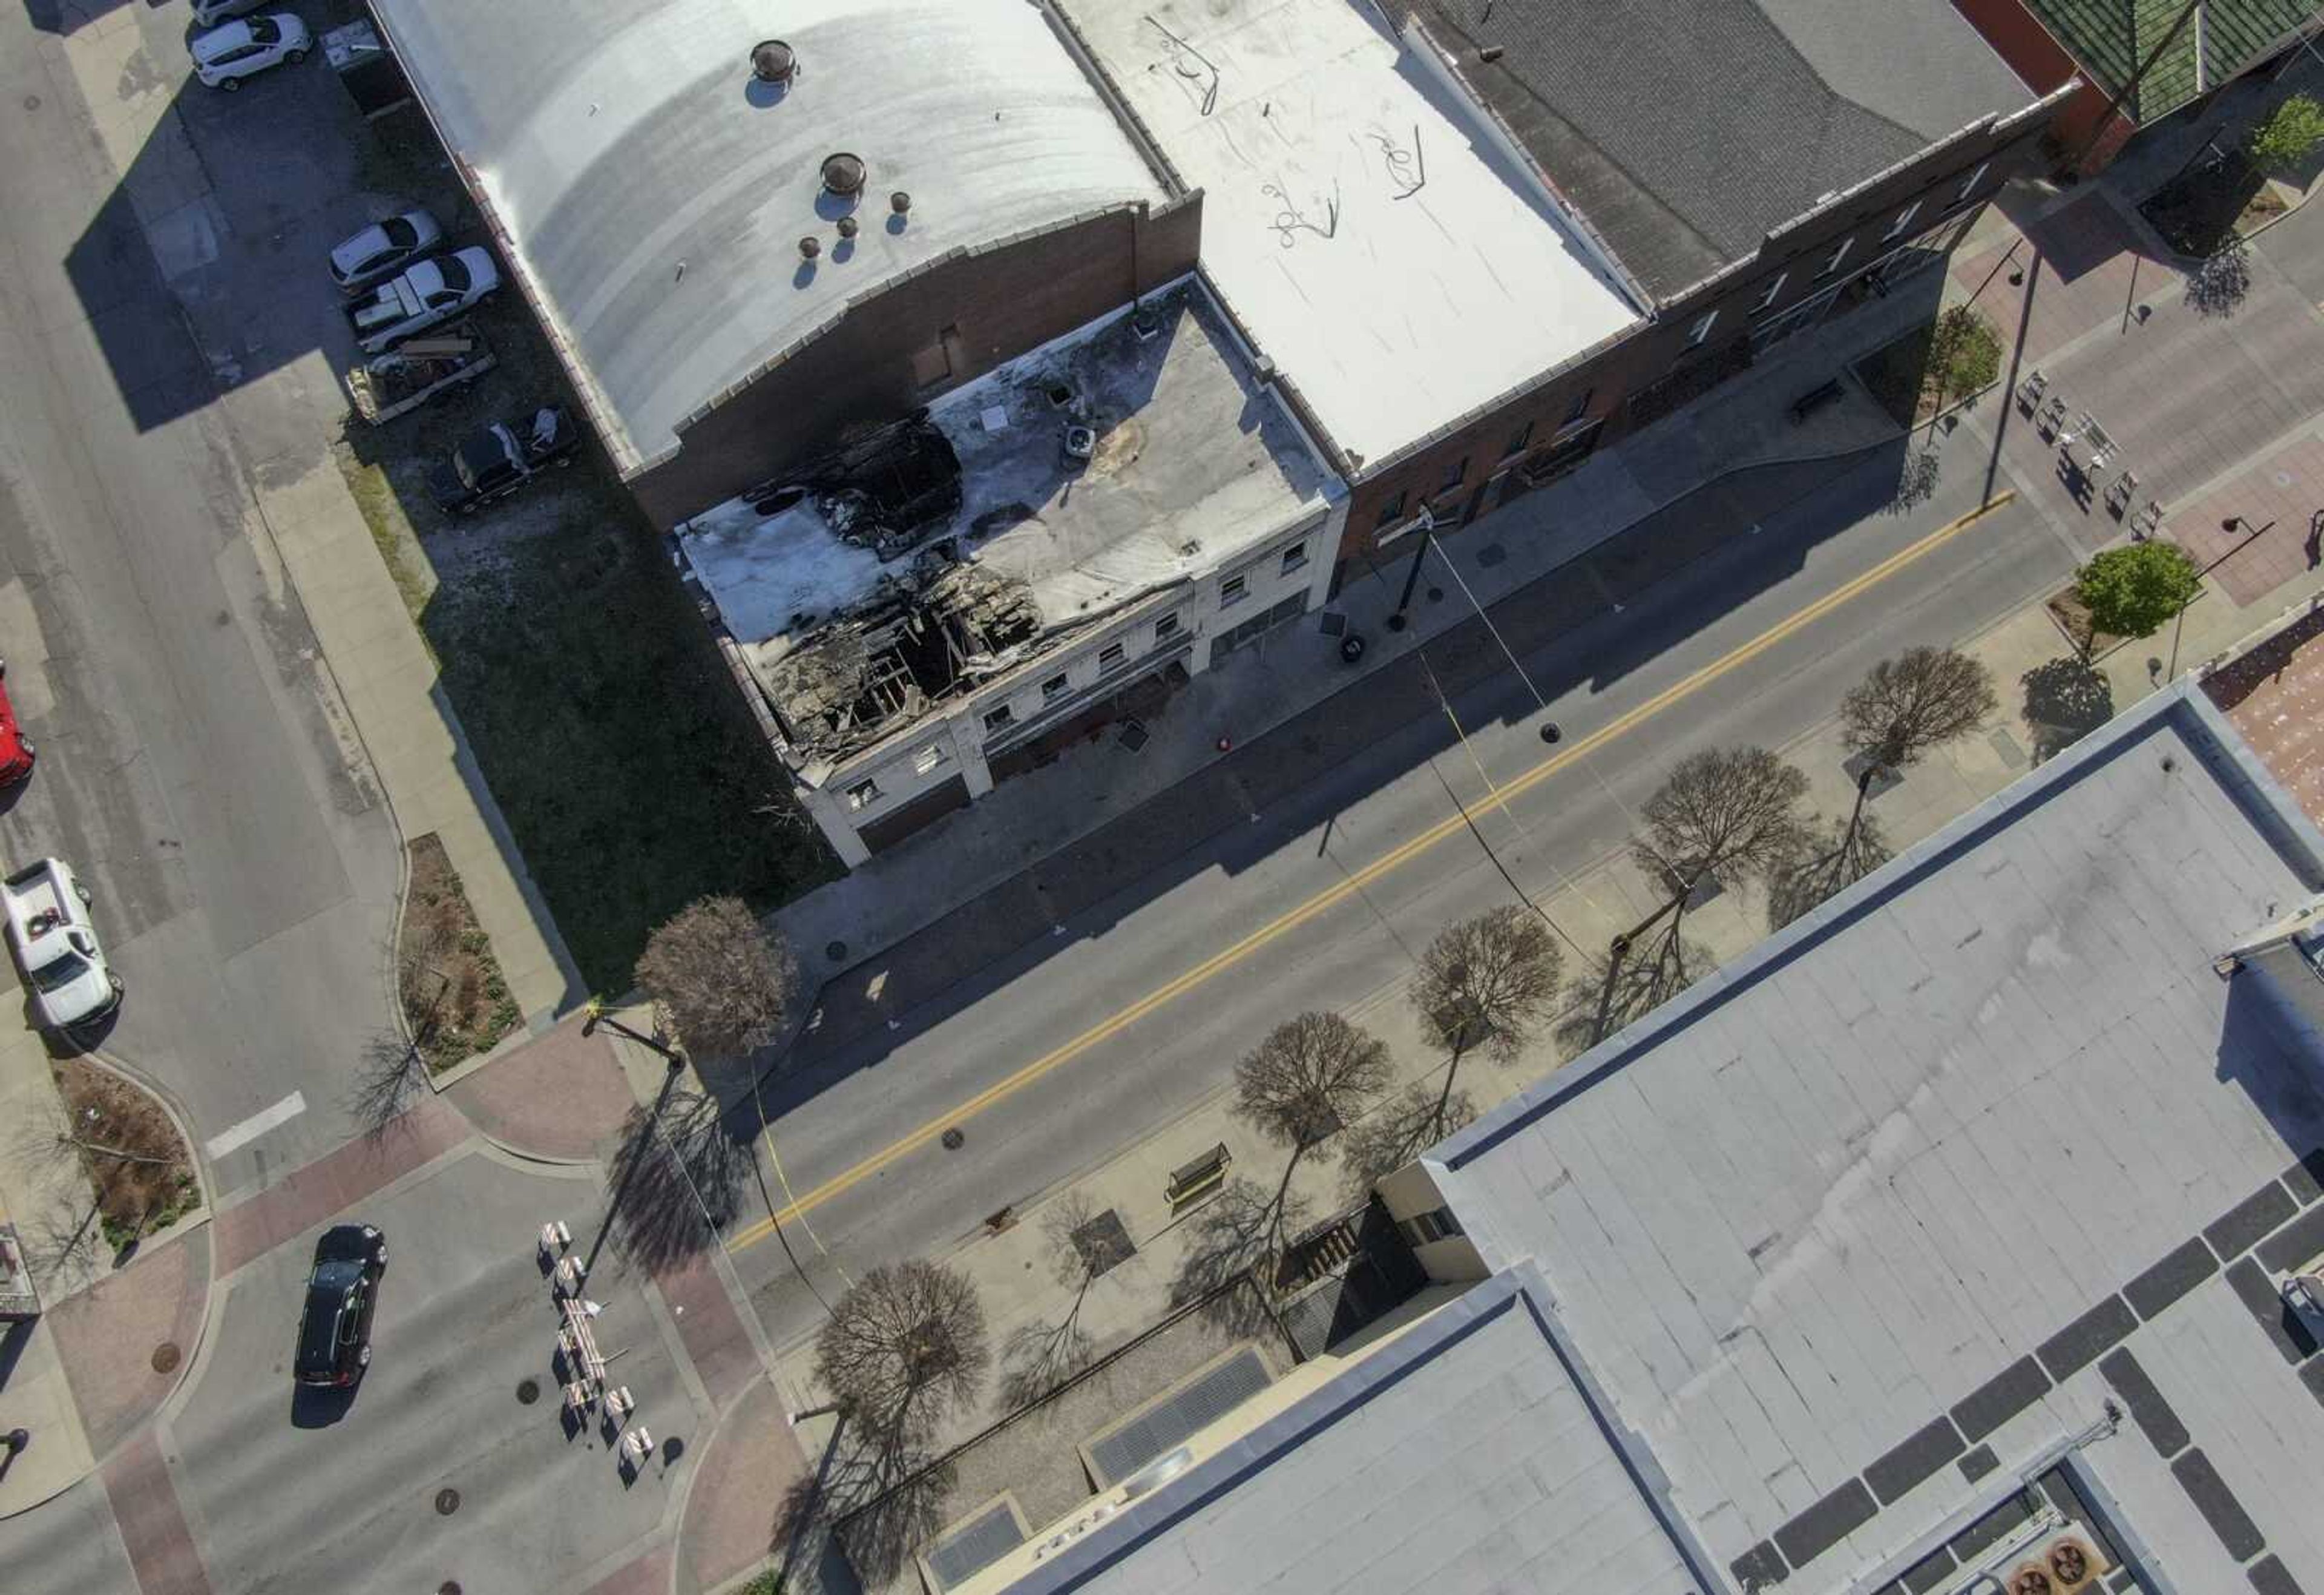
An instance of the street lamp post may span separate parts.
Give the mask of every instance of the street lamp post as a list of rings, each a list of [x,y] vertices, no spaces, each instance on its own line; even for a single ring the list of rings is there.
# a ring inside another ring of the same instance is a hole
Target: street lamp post
[[[2163,678],[2166,683],[2174,677],[2185,612],[2199,593],[2200,581],[2230,558],[2240,552],[2273,527],[2276,522],[2273,520],[2249,531],[2242,540],[2197,571],[2197,585],[2181,602],[2174,617],[2173,635],[2169,665]],[[2221,521],[2222,530],[2232,532],[2239,526],[2247,526],[2248,522],[2239,515],[2230,514]]]
[[[1407,623],[1406,614],[1436,523],[1430,509],[1424,504],[1418,514],[1419,541],[1396,609],[1386,622],[1391,632],[1402,632]]]

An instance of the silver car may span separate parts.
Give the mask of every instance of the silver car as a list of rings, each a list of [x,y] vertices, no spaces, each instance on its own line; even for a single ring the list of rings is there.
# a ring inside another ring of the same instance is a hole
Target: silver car
[[[197,26],[208,28],[225,21],[243,16],[259,8],[268,0],[192,0],[192,18]]]
[[[396,273],[438,245],[443,236],[441,226],[426,208],[413,207],[383,219],[344,240],[329,253],[329,269],[333,280],[343,292],[353,292]]]

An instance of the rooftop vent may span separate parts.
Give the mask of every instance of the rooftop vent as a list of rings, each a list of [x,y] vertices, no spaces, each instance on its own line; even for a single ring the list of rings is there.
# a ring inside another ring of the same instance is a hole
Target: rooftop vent
[[[821,251],[820,241],[815,236],[810,235],[800,237],[798,246],[800,255],[806,260],[811,262],[816,259]]]
[[[845,216],[839,218],[835,225],[836,230],[842,239],[852,239],[856,236],[859,230],[859,224],[853,216]]]
[[[751,52],[752,71],[758,80],[770,84],[788,84],[795,76],[797,66],[795,52],[787,42],[778,40],[770,40],[757,44]]]
[[[911,206],[911,197],[907,191],[898,190],[891,193],[890,198],[892,211],[899,216],[908,213]]]
[[[863,191],[867,179],[867,170],[862,159],[852,153],[839,152],[825,158],[820,169],[824,191],[841,197],[854,198]]]

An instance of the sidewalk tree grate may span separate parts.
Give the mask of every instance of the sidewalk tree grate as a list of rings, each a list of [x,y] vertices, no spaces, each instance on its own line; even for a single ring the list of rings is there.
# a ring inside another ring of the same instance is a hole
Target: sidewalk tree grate
[[[174,1370],[181,1360],[181,1351],[176,1343],[165,1341],[155,1348],[151,1357],[151,1366],[156,1373],[165,1375]]]
[[[1137,1249],[1116,1210],[1110,1208],[1070,1231],[1071,1241],[1091,1280],[1099,1277],[1135,1255]]]
[[[520,1380],[515,1390],[516,1398],[521,1404],[530,1405],[537,1401],[540,1393],[540,1382],[534,1378],[528,1377]]]
[[[434,1498],[435,1508],[439,1515],[449,1517],[457,1511],[462,1499],[457,1489],[447,1487],[438,1491]]]

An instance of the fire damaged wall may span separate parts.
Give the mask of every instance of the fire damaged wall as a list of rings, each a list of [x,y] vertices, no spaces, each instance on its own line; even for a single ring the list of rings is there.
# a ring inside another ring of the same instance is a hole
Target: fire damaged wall
[[[678,447],[632,474],[628,484],[659,530],[744,491],[826,447],[851,423],[885,422],[1051,339],[1071,331],[1194,269],[1199,250],[1202,196],[1197,192],[1166,207],[1127,207],[1090,215],[987,246],[956,251],[850,305],[814,335],[777,356],[752,379],[698,412],[679,429]],[[816,270],[844,272],[844,263],[825,261]]]

